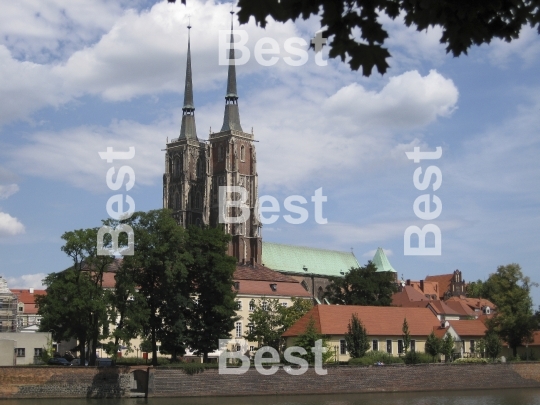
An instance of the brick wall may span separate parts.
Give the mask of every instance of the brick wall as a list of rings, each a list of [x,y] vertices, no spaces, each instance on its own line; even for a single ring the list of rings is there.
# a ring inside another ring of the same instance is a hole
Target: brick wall
[[[0,398],[41,398],[45,397],[56,398],[114,398],[130,396],[131,387],[131,376],[129,368],[104,368],[82,367],[41,367],[0,367]]]
[[[421,365],[391,365],[379,367],[329,367],[327,375],[323,376],[317,375],[312,368],[300,376],[291,376],[281,369],[272,376],[259,375],[253,367],[244,375],[220,375],[216,369],[207,370],[200,374],[188,375],[181,370],[167,369],[154,369],[150,371],[149,386],[149,397],[265,395],[284,394],[347,393],[373,392],[447,390],[540,387],[540,363],[522,363],[518,364],[457,364],[449,365],[443,364]]]

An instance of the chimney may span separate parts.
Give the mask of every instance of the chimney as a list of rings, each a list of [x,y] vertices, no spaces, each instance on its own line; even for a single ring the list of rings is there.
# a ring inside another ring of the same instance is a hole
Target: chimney
[[[424,280],[420,280],[420,288],[422,292],[426,292],[424,290]]]
[[[29,291],[30,294],[34,294],[34,288],[30,288]]]
[[[406,285],[409,286],[411,285],[411,280],[409,279],[406,280]]]

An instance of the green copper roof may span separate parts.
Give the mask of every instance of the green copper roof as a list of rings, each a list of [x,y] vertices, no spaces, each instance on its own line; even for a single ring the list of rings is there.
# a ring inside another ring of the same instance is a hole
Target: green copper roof
[[[352,252],[346,252],[313,248],[273,243],[263,242],[262,257],[262,261],[263,265],[273,270],[287,273],[310,274],[315,274],[323,276],[342,276],[341,272],[345,273],[352,268],[360,267],[357,260]],[[302,270],[305,266],[308,270],[306,271]]]
[[[387,257],[382,248],[379,247],[376,252],[372,261],[376,266],[379,272],[385,272],[387,271],[396,272],[396,271],[391,265]]]

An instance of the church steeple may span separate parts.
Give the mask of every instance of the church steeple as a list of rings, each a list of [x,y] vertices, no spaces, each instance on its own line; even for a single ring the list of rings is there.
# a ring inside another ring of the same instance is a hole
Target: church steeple
[[[233,18],[234,12],[231,10],[231,34],[230,41],[229,64],[227,86],[227,90],[225,98],[226,102],[225,108],[223,125],[221,131],[235,130],[243,132],[240,123],[238,104],[238,97],[236,85],[235,57],[233,35]]]
[[[191,26],[188,24],[188,45],[186,69],[185,83],[184,102],[182,109],[182,121],[179,139],[187,139],[198,140],[196,132],[195,118],[194,113],[195,110],[193,98],[192,72],[191,65],[190,40],[190,32]]]

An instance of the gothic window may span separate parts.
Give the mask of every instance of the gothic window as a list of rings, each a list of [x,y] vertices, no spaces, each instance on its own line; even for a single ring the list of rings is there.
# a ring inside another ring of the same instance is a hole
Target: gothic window
[[[197,163],[196,171],[196,175],[198,179],[199,178],[203,177],[204,167],[203,168],[203,163],[204,163],[202,158],[200,157]]]
[[[196,226],[201,227],[201,221],[198,217],[196,220]]]
[[[173,172],[175,177],[176,177],[180,176],[181,172],[181,161],[180,157],[176,156],[174,159],[173,168]]]
[[[240,149],[240,159],[242,162],[245,161],[245,147],[243,144]]]
[[[222,145],[219,145],[218,148],[218,161],[223,161],[224,159],[224,149]]]
[[[180,196],[178,192],[177,191],[174,195],[174,199],[173,204],[174,209],[179,210],[180,208]]]

